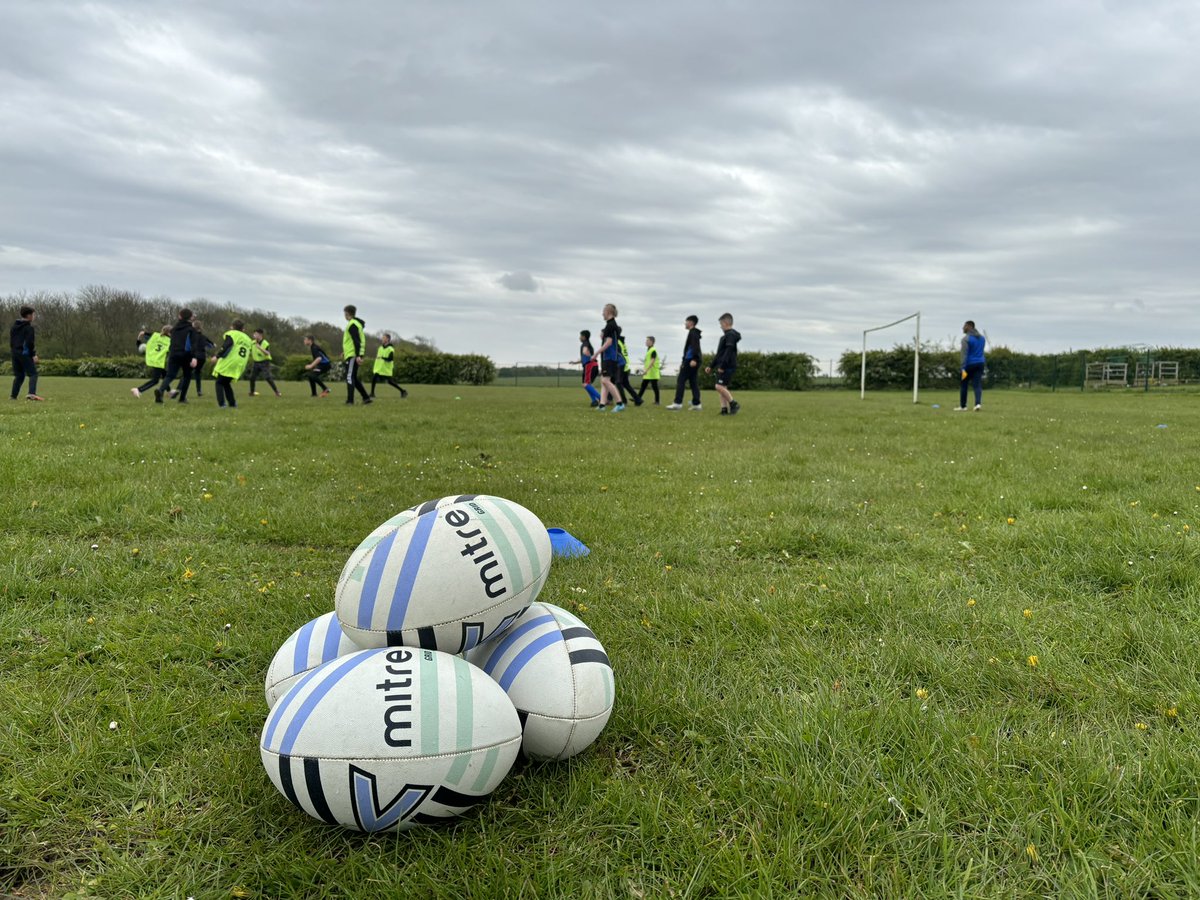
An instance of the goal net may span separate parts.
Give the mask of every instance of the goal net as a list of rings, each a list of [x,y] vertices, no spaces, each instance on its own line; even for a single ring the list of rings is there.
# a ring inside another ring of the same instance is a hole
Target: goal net
[[[918,403],[918,386],[920,355],[920,318],[921,314],[919,311],[913,314],[884,325],[863,330],[860,388],[860,399],[865,399],[867,347],[867,336],[871,333],[888,329],[909,321],[915,321],[913,372],[913,403]]]

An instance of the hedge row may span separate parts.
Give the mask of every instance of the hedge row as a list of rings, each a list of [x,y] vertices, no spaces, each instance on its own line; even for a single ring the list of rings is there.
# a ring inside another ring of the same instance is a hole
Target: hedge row
[[[1080,387],[1088,363],[1114,360],[1128,363],[1129,384],[1133,383],[1137,364],[1146,360],[1179,362],[1179,378],[1186,383],[1200,381],[1200,350],[1192,348],[1159,348],[1149,351],[1139,348],[1101,348],[1055,354],[1034,354],[1017,352],[1005,347],[988,348],[984,384],[988,387]],[[913,347],[900,345],[887,350],[867,351],[866,382],[870,389],[912,389]],[[919,383],[921,388],[956,389],[960,382],[960,351],[922,347]],[[839,360],[839,368],[847,388],[859,389],[862,359],[859,351],[846,351]]]
[[[779,353],[739,352],[733,390],[805,390],[810,386],[815,368],[815,359],[806,353]],[[701,387],[711,389],[715,382],[715,375],[705,375],[702,370],[700,377]]]
[[[413,353],[401,352],[396,355],[395,378],[402,383],[417,384],[457,384],[480,385],[489,384],[494,380],[496,372],[494,364],[485,356],[473,354],[461,355],[438,353]],[[146,377],[145,358],[133,355],[113,358],[63,359],[42,359],[38,364],[39,374],[46,376],[142,379]],[[304,366],[311,362],[311,356],[287,356],[275,365],[276,374],[282,380],[300,380],[304,375]],[[364,371],[370,373],[374,361],[368,358],[364,364]]]

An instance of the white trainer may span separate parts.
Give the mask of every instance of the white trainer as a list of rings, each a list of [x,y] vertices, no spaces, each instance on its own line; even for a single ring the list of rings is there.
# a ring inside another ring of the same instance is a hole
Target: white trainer
[[[693,404],[688,407],[689,411],[702,411],[702,404]]]
[[[677,411],[683,408],[681,404],[677,403],[673,403],[665,407],[666,410]]]

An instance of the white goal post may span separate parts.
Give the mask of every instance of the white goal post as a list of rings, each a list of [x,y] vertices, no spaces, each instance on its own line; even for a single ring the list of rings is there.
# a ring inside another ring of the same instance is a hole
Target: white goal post
[[[887,329],[910,320],[915,320],[914,360],[913,379],[913,403],[918,403],[918,390],[920,343],[920,317],[922,313],[918,312],[882,326],[865,329],[863,333],[860,390],[860,399],[865,399],[866,369],[867,339],[868,333]]]

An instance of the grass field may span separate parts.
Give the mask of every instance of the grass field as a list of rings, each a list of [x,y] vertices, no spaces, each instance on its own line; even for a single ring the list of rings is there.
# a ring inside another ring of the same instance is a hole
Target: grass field
[[[702,414],[648,409],[592,414],[581,390],[417,387],[406,402],[392,392],[370,408],[310,399],[299,384],[220,413],[210,396],[185,408],[134,401],[120,382],[46,379],[47,404],[5,401],[0,410],[0,672],[0,893],[23,897],[600,897],[1195,896],[1200,894],[1200,544],[1200,401],[1195,394],[989,393],[984,414],[951,414],[952,397],[820,393],[742,395],[743,415],[718,419],[714,394]],[[449,828],[370,837],[329,828],[295,810],[270,784],[259,761],[263,676],[276,647],[305,620],[329,610],[338,573],[355,544],[383,519],[423,499],[459,492],[488,492],[516,500],[590,545],[591,557],[555,563],[542,598],[575,610],[603,640],[617,672],[618,706],[596,746],[564,765],[519,765],[488,805]]]

